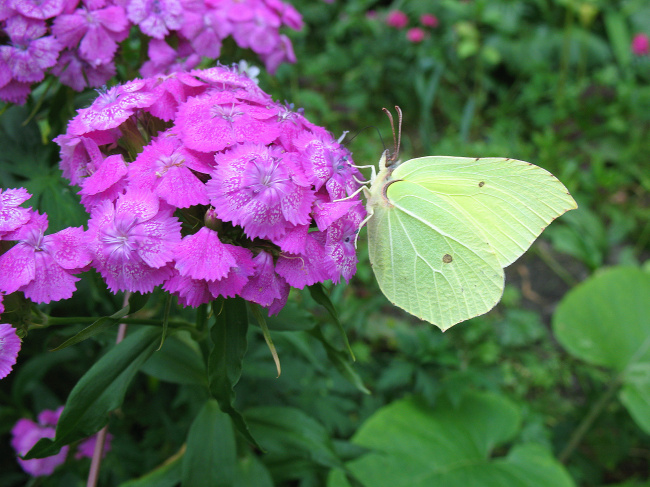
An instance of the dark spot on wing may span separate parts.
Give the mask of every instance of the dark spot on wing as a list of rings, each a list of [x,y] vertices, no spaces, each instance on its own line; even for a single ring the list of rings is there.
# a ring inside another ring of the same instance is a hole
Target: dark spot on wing
[[[449,254],[445,254],[442,259],[443,263],[451,263],[453,260],[452,256]]]
[[[482,187],[486,184],[482,181],[478,183],[479,188],[480,187]]]

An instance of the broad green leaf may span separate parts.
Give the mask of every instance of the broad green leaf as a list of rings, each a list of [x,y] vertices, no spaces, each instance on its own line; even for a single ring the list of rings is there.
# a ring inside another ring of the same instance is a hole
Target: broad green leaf
[[[561,345],[573,355],[593,365],[609,367],[620,372],[633,363],[650,362],[650,279],[650,274],[633,267],[619,267],[606,270],[586,280],[567,293],[558,306],[553,317],[553,330]]]
[[[538,445],[530,444],[516,445],[504,456],[495,456],[495,449],[513,438],[520,428],[520,416],[517,408],[506,398],[492,394],[475,392],[466,395],[456,408],[445,400],[440,400],[434,410],[413,398],[402,399],[382,408],[367,420],[351,440],[374,451],[346,464],[350,470],[365,486],[380,487],[538,487],[543,486],[570,487],[574,485],[566,470],[554,459],[549,451]],[[342,472],[336,471],[330,475],[328,486],[333,487],[349,486]]]
[[[166,340],[162,348],[152,355],[144,364],[140,370],[145,373],[164,381],[181,384],[194,384],[207,386],[207,379],[206,372],[203,360],[198,349],[192,345],[191,341],[185,340],[177,335],[173,335]]]
[[[194,420],[188,434],[186,451],[182,463],[182,487],[234,487],[235,472],[237,456],[234,432],[230,416],[222,412],[216,400],[210,399],[204,405]]]
[[[247,347],[247,341],[248,321],[246,303],[241,297],[214,301],[215,321],[210,330],[210,335],[213,345],[208,360],[208,376],[210,393],[217,400],[222,411],[230,415],[237,430],[245,436],[252,444],[257,445],[240,413],[234,407],[235,394],[234,388],[241,376],[242,364]],[[221,308],[217,307],[221,303]]]
[[[274,487],[274,484],[271,475],[263,463],[254,455],[250,455],[238,460],[237,469],[235,478],[234,487]]]
[[[266,449],[268,457],[275,459],[282,458],[296,458],[304,459],[319,465],[332,468],[342,468],[343,464],[335,452],[328,432],[320,423],[300,410],[289,407],[269,406],[246,409],[245,416],[252,433],[259,441],[260,445]]]
[[[86,372],[71,391],[57,426],[55,439],[41,439],[26,456],[26,458],[40,458],[58,453],[61,447],[94,434],[107,423],[109,412],[121,406],[128,386],[140,367],[154,351],[160,337],[160,331],[153,327],[144,327],[127,335],[125,339],[110,350]]]
[[[601,272],[572,289],[562,300],[553,317],[553,328],[558,340],[569,353],[593,365],[607,367],[618,373],[623,385],[619,397],[639,426],[650,434],[650,274],[634,267],[616,267]]]
[[[619,395],[620,399],[636,422],[646,433],[650,433],[650,363],[643,363],[630,365],[624,376],[624,384]]]
[[[184,449],[183,450],[167,460],[165,463],[141,477],[120,484],[119,487],[175,487],[181,482],[182,468],[182,464]]]

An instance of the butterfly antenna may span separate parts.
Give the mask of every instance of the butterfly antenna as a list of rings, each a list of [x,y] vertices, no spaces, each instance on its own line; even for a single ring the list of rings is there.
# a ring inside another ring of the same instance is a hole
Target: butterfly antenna
[[[398,114],[398,134],[396,148],[394,157],[397,158],[399,154],[401,142],[402,123],[403,117],[401,109],[399,106],[395,106],[395,108]]]
[[[389,158],[391,164],[397,160],[399,153],[401,142],[402,111],[399,106],[394,106],[398,114],[398,129],[396,135],[394,120],[392,115],[390,111],[386,108],[382,108],[389,118],[393,135],[394,149]]]

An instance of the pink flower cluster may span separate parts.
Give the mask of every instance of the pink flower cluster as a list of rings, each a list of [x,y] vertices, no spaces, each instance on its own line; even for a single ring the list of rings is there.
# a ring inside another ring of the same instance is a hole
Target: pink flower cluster
[[[8,190],[13,204],[4,210],[19,227],[1,237],[19,242],[0,257],[0,292],[22,291],[36,303],[68,298],[74,290],[75,274],[92,266],[102,275],[111,291],[151,292],[158,285],[178,297],[182,305],[197,306],[219,297],[241,296],[276,313],[284,306],[291,286],[298,288],[327,280],[349,280],[356,270],[355,234],[366,213],[358,197],[344,199],[359,187],[355,178],[361,178],[348,152],[327,131],[310,123],[299,110],[277,103],[235,68],[218,67],[133,81],[109,89],[100,94],[90,107],[79,110],[66,132],[55,140],[60,146],[63,175],[80,188],[81,199],[90,215],[87,232],[75,227],[45,236],[46,218],[16,206],[28,196],[24,190]]]
[[[6,39],[6,44],[0,46],[0,100],[23,104],[30,92],[32,84],[43,80],[48,69],[64,84],[78,91],[104,85],[116,72],[114,61],[121,41],[126,39],[132,26],[136,25],[143,35],[150,37],[148,59],[140,69],[143,76],[195,68],[203,56],[214,59],[219,57],[223,39],[231,35],[240,47],[249,48],[259,55],[271,73],[283,62],[295,62],[295,57],[290,40],[278,31],[283,25],[296,30],[302,29],[302,17],[293,7],[279,0],[3,0],[0,9],[0,35]]]
[[[388,26],[401,30],[408,26],[409,22],[407,14],[399,10],[391,10],[386,16],[385,21]],[[422,27],[412,27],[406,32],[406,36],[409,41],[413,43],[418,43],[423,41],[427,37],[427,33]],[[429,13],[425,13],[420,16],[420,23],[423,27],[430,28],[436,28],[439,22],[437,17]]]
[[[18,455],[24,456],[41,438],[54,438],[56,426],[63,410],[63,406],[55,410],[44,410],[39,414],[37,423],[29,419],[20,419],[12,429],[12,446]],[[21,458],[16,458],[23,470],[34,477],[50,475],[58,466],[65,462],[69,450],[69,446],[64,446],[58,454],[45,458],[25,460]],[[96,439],[96,434],[82,441],[77,447],[75,459],[92,458]],[[112,435],[108,432],[104,449],[104,454],[110,450]]]

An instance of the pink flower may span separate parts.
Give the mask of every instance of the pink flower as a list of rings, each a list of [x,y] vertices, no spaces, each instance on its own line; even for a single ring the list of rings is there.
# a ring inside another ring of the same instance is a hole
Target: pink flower
[[[149,60],[142,65],[140,71],[143,76],[154,76],[168,73],[172,74],[193,69],[200,63],[201,57],[187,40],[180,38],[176,50],[168,45],[165,40],[153,39],[149,42],[148,52]],[[221,44],[219,43],[216,49],[220,49]]]
[[[420,22],[422,26],[434,28],[438,26],[439,22],[438,18],[434,15],[433,14],[425,13],[420,16]]]
[[[117,44],[128,36],[129,24],[124,9],[119,6],[107,6],[109,7],[93,10],[84,7],[77,9],[74,13],[57,17],[52,28],[53,34],[65,47],[78,50],[80,57],[89,64],[94,67],[110,63],[117,49]]]
[[[13,428],[11,444],[18,455],[24,456],[41,438],[54,438],[56,426],[63,411],[63,405],[56,410],[43,410],[38,416],[38,422],[23,418],[18,421]],[[17,460],[25,472],[35,477],[49,475],[60,465],[65,462],[70,446],[64,446],[59,453],[50,457],[26,460],[19,458]],[[97,435],[92,435],[79,444],[75,456],[76,460],[85,457],[92,458],[94,451]],[[104,456],[111,448],[112,435],[107,433],[103,452]]]
[[[163,200],[170,204],[179,208],[187,208],[194,205],[207,205],[209,201],[206,191],[205,184],[200,178],[201,174],[206,175],[213,171],[214,159],[206,154],[193,151],[183,146],[179,138],[171,133],[165,132],[151,142],[129,166],[129,183],[133,187],[152,191]]]
[[[314,198],[291,153],[282,153],[278,150],[255,144],[243,144],[236,149],[223,154],[219,159],[212,180],[208,182],[208,195],[220,219],[242,226],[246,234],[251,238],[255,237],[272,239],[280,237],[293,225],[307,224],[310,219],[311,204]]]
[[[29,221],[30,217],[30,210],[18,206],[27,200],[32,197],[25,188],[11,189],[7,189],[2,192],[0,187],[0,241],[4,235],[17,229]]]
[[[408,16],[404,12],[397,10],[392,10],[387,14],[385,22],[388,26],[393,27],[398,29],[402,29],[408,25]]]
[[[46,216],[34,212],[30,221],[12,233],[12,239],[17,240],[17,244],[0,256],[0,290],[7,294],[22,290],[26,297],[37,303],[47,303],[71,297],[75,289],[75,282],[80,280],[72,274],[80,272],[91,263],[91,258],[86,247],[83,228],[67,228],[51,235],[44,235],[48,225]]]
[[[138,24],[142,32],[156,39],[163,39],[171,31],[180,29],[183,19],[183,9],[179,0],[131,0],[127,6],[128,17],[133,23]]]
[[[141,80],[136,80],[127,83],[109,88],[98,97],[89,108],[78,110],[78,114],[69,124],[68,132],[72,135],[82,135],[94,131],[111,129],[117,127],[128,119],[137,109],[150,106],[156,99],[153,95],[143,90],[145,82]]]
[[[16,364],[18,353],[21,347],[21,340],[17,335],[15,330],[10,324],[0,324],[0,379],[4,378],[12,371],[12,367]],[[2,307],[1,300],[0,298],[0,307]]]
[[[171,263],[176,245],[180,242],[180,222],[172,214],[174,208],[161,201],[153,194],[145,190],[132,189],[125,194],[120,196],[116,202],[105,201],[93,208],[89,224],[89,246],[95,258],[94,265],[104,278],[111,291],[134,291],[144,293],[151,292],[154,288],[172,275]]]
[[[12,436],[11,444],[17,454],[23,456],[42,438],[55,438],[55,427],[63,410],[63,406],[55,411],[43,410],[38,417],[38,423],[28,419],[23,418],[16,423],[11,432]],[[69,448],[68,446],[64,446],[58,454],[45,458],[25,460],[17,458],[18,463],[20,464],[24,471],[33,476],[42,476],[49,475],[60,465],[65,461]]]
[[[78,50],[64,50],[61,54],[55,66],[51,69],[51,73],[59,78],[61,83],[72,88],[76,91],[82,91],[86,88],[100,86],[104,85],[116,72],[116,67],[112,61],[105,64],[93,65],[87,61],[81,58]]]
[[[414,28],[409,29],[406,34],[407,39],[411,42],[414,43],[418,43],[420,42],[425,38],[426,34],[424,30],[418,27],[414,27]]]
[[[237,143],[250,142],[260,143],[265,145],[271,143],[279,134],[278,126],[270,121],[276,113],[264,107],[240,101],[232,92],[224,91],[214,91],[205,96],[192,98],[180,108],[176,121],[182,140],[188,147],[200,151],[220,151]]]
[[[9,0],[8,3],[19,13],[26,17],[37,19],[48,19],[57,16],[62,12],[67,0]]]
[[[62,46],[53,36],[44,36],[46,29],[44,21],[31,19],[17,15],[7,20],[5,30],[11,41],[11,45],[0,45],[0,61],[5,64],[6,74],[15,80],[22,83],[28,83],[40,81],[44,78],[46,69],[51,67],[55,64]]]
[[[631,47],[634,54],[638,56],[646,55],[650,54],[650,39],[648,35],[641,33],[639,33],[634,36]]]

